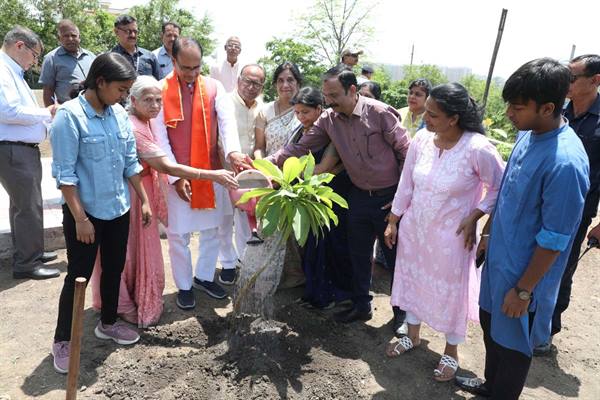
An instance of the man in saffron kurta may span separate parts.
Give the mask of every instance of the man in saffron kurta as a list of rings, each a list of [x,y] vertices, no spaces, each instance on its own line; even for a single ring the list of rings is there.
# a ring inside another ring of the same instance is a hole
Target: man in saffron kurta
[[[193,38],[178,38],[173,46],[174,71],[163,80],[163,109],[158,118],[163,120],[167,128],[156,132],[158,142],[171,159],[179,163],[205,169],[221,169],[217,138],[218,131],[226,158],[238,170],[250,167],[249,158],[241,153],[233,109],[224,89],[218,81],[200,75],[202,52],[200,45]],[[168,234],[170,259],[175,282],[179,290],[177,305],[183,309],[190,309],[196,306],[192,286],[216,298],[225,298],[226,292],[213,281],[219,250],[217,229],[225,216],[232,216],[232,207],[225,187],[208,181],[190,181],[169,176],[168,202],[169,220]],[[199,232],[199,256],[193,274],[189,245],[191,232]],[[231,248],[231,257],[235,259],[235,250]]]

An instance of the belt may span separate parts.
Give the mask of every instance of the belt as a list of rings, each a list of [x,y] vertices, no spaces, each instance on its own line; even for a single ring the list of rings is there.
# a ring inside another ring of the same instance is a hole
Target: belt
[[[392,186],[390,187],[381,189],[371,190],[366,190],[358,188],[357,189],[362,192],[367,194],[371,197],[380,197],[387,196],[391,194],[395,194],[396,190],[397,190],[397,186]]]
[[[30,143],[19,141],[10,141],[2,140],[1,142],[0,140],[0,145],[16,145],[25,146],[33,148],[37,148],[39,147],[39,143]]]

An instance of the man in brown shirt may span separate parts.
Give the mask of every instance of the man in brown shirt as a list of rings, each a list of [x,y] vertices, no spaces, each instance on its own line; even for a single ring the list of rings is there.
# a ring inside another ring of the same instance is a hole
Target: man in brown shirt
[[[322,88],[326,103],[330,108],[324,112],[309,131],[303,135],[298,143],[287,145],[268,159],[281,166],[287,157],[304,155],[310,151],[315,152],[333,142],[353,184],[349,198],[348,231],[349,253],[352,261],[351,270],[353,285],[353,308],[335,315],[339,322],[351,322],[357,320],[369,320],[372,316],[369,291],[371,280],[371,255],[376,236],[383,244],[383,237],[389,205],[393,199],[409,144],[409,136],[400,125],[398,113],[394,108],[376,100],[358,96],[356,76],[345,66],[341,64],[329,70],[324,76]],[[384,252],[388,265],[395,265],[395,250],[385,247]],[[395,308],[394,329],[398,328],[404,320],[404,312]]]

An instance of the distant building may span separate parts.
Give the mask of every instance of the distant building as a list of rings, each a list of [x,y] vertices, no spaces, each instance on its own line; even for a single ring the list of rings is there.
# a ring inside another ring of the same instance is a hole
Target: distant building
[[[116,16],[120,15],[127,14],[130,8],[116,8],[111,6],[112,2],[113,1],[99,1],[100,5],[102,9],[103,9],[110,14]]]
[[[466,76],[472,74],[471,68],[465,67],[455,67],[437,66],[443,74],[447,77],[449,81],[459,81]],[[410,67],[407,65],[401,65],[383,64],[383,68],[390,74],[392,81],[400,80],[404,78],[406,69]]]

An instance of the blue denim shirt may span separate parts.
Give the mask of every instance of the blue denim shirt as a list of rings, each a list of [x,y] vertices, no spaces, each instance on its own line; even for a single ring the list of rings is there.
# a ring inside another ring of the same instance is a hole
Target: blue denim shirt
[[[52,175],[56,178],[57,186],[68,185],[77,185],[80,199],[86,212],[99,219],[106,220],[114,219],[126,213],[130,207],[130,197],[127,179],[143,170],[137,158],[135,140],[127,113],[119,104],[107,107],[102,115],[96,112],[81,93],[78,97],[63,104],[56,114],[50,132],[53,152]]]

